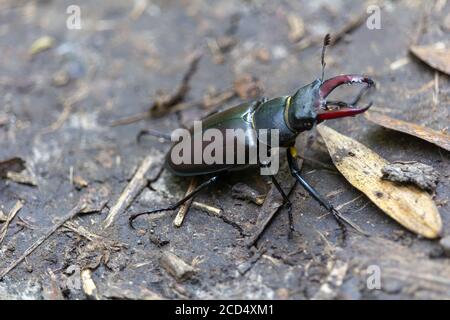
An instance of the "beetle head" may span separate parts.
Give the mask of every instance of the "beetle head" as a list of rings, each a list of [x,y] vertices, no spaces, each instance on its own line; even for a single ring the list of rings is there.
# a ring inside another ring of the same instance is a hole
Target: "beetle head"
[[[298,132],[311,129],[316,124],[326,120],[352,116],[364,112],[370,108],[371,103],[363,108],[356,105],[366,90],[374,86],[374,82],[369,78],[359,75],[341,75],[329,79],[323,82],[319,79],[299,89],[294,95],[290,97],[287,118],[290,127]],[[352,102],[348,103],[341,101],[327,101],[327,96],[336,88],[344,84],[357,84],[360,83],[367,84],[359,93]]]

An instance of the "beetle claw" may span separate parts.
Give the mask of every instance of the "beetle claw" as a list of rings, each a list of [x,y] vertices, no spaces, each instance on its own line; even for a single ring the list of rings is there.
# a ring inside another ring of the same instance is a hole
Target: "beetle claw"
[[[325,111],[317,115],[317,121],[320,122],[324,120],[332,119],[356,115],[364,112],[370,108],[372,104],[372,102],[360,109],[357,105],[358,102],[367,90],[375,85],[373,79],[358,75],[341,75],[329,79],[323,82],[320,88],[319,95],[320,99],[319,104]],[[334,89],[344,84],[352,84],[354,83],[365,83],[367,84],[350,103],[339,101],[327,101],[326,98]],[[328,108],[332,105],[338,108]]]

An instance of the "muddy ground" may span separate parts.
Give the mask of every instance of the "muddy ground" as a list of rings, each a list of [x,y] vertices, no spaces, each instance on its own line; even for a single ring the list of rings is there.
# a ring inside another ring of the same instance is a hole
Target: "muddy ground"
[[[261,207],[232,197],[232,186],[243,181],[265,195],[270,185],[254,171],[232,174],[194,200],[223,210],[219,216],[192,207],[180,229],[173,226],[174,212],[169,212],[138,220],[136,231],[128,226],[128,216],[133,213],[166,205],[182,197],[190,181],[165,173],[142,191],[127,209],[121,212],[109,228],[103,229],[103,221],[144,158],[150,155],[153,163],[146,177],[155,178],[168,144],[148,136],[140,145],[135,140],[140,130],[149,128],[167,133],[205,115],[210,109],[194,104],[180,111],[126,125],[110,126],[112,121],[148,110],[161,91],[168,93],[175,91],[194,51],[203,53],[185,102],[201,101],[208,92],[228,92],[236,79],[251,75],[259,80],[264,96],[273,97],[293,93],[295,89],[320,77],[320,45],[313,44],[300,51],[295,37],[321,37],[327,32],[335,32],[363,13],[371,2],[353,1],[124,1],[1,1],[0,9],[0,161],[16,156],[24,159],[30,175],[34,176],[37,186],[24,185],[7,179],[0,179],[0,208],[6,215],[19,199],[25,204],[10,225],[0,249],[0,271],[6,268],[86,195],[98,202],[107,201],[101,211],[77,216],[70,225],[60,228],[0,282],[0,299],[101,298],[192,298],[295,299],[326,298],[361,299],[450,298],[450,260],[443,255],[439,241],[423,239],[411,233],[387,216],[349,184],[334,168],[323,142],[318,137],[305,152],[308,159],[303,166],[305,177],[336,206],[355,200],[343,206],[341,211],[373,235],[369,238],[350,231],[345,246],[340,240],[341,232],[335,221],[298,186],[292,193],[296,233],[289,239],[287,212],[283,209],[252,249],[246,248],[246,241],[258,219]],[[450,6],[447,1],[409,1],[384,1],[381,11],[381,29],[370,30],[364,22],[343,36],[327,53],[327,77],[342,73],[365,73],[376,79],[378,88],[370,97],[374,102],[374,109],[393,117],[425,125],[437,130],[448,130],[450,103],[449,79],[410,55],[408,48],[412,43],[427,44],[449,40],[448,26]],[[360,141],[390,161],[415,160],[432,166],[442,174],[434,197],[443,221],[443,236],[449,235],[450,153],[428,142],[372,124],[360,116],[327,123],[333,128]],[[169,251],[195,268],[194,274],[181,280],[168,273],[159,257]],[[66,28],[67,7],[74,4],[81,8],[81,30]],[[30,48],[35,40],[48,35],[55,40],[47,50],[31,55]],[[381,289],[367,287],[368,275],[378,268],[381,273]],[[292,13],[304,21],[304,31],[292,34]],[[246,92],[212,108],[225,108],[244,101]],[[339,280],[330,282],[331,291],[320,290],[332,270]],[[282,171],[284,185],[292,180]],[[435,95],[436,76],[439,84],[439,95]]]

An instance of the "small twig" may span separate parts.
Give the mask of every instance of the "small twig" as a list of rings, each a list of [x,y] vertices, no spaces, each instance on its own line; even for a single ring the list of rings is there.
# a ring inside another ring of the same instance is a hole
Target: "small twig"
[[[84,99],[88,96],[90,90],[87,85],[82,85],[74,94],[63,101],[63,110],[55,122],[54,122],[49,126],[43,129],[39,134],[45,134],[53,132],[59,129],[64,123],[68,118],[73,109],[73,105]]]
[[[6,235],[10,224],[16,215],[21,209],[23,206],[23,205],[22,201],[18,200],[8,215],[6,220],[0,231],[0,244],[3,242],[4,238]]]
[[[108,125],[112,127],[118,126],[131,124],[145,119],[149,118],[149,112],[147,111],[139,113],[138,113],[131,116],[116,120],[113,121]]]
[[[188,69],[184,75],[180,84],[177,89],[173,94],[164,96],[157,99],[153,103],[150,107],[148,111],[127,117],[122,119],[116,120],[110,123],[110,126],[117,126],[122,125],[129,124],[152,117],[161,117],[170,112],[173,111],[173,107],[181,103],[190,90],[190,82],[193,76],[197,72],[198,64],[202,56],[201,52],[196,52],[193,57],[191,61]]]
[[[243,263],[237,266],[237,269],[241,276],[245,275],[248,271],[250,271],[253,266],[257,263],[262,256],[266,253],[267,249],[264,247],[262,247],[256,252],[255,253],[253,256]]]
[[[59,222],[55,224],[40,238],[33,244],[15,261],[11,265],[5,269],[0,273],[0,281],[11,271],[16,267],[44,242],[57,230],[68,221],[70,220],[80,213],[87,205],[85,199],[81,199],[75,207]]]
[[[363,11],[362,13],[349,19],[342,27],[335,32],[331,32],[330,46],[334,45],[341,41],[344,37],[346,35],[352,32],[362,25],[366,19],[367,15],[366,11]],[[303,50],[307,48],[321,44],[323,40],[323,36],[312,36],[307,38],[299,42],[297,46],[296,45],[297,50]]]
[[[105,219],[103,223],[103,229],[105,229],[112,225],[116,218],[119,213],[127,208],[138,194],[147,186],[148,182],[147,178],[144,176],[150,167],[153,159],[151,156],[147,156],[142,162],[140,166],[137,170],[132,179],[122,192],[119,198],[115,204],[111,209],[108,215]]]
[[[132,20],[138,20],[145,11],[148,5],[147,0],[134,0],[134,5],[129,15]]]
[[[28,222],[19,216],[18,219],[19,221],[16,223],[19,225],[26,228],[33,230],[37,229],[36,228]]]
[[[218,208],[202,203],[194,201],[192,203],[192,207],[204,211],[208,213],[210,213],[215,216],[221,216],[222,212],[222,209]]]
[[[430,14],[431,9],[422,8],[422,14],[417,24],[417,27],[412,37],[410,46],[418,44],[423,34],[425,33],[426,29],[427,22]]]
[[[175,218],[174,219],[173,223],[175,227],[179,227],[181,226],[188,211],[192,203],[194,197],[191,197],[190,199],[185,202],[181,205]],[[197,180],[194,176],[194,178],[192,178],[189,186],[186,192],[186,196],[192,192],[197,186]]]
[[[336,210],[340,210],[345,207],[354,202],[364,196],[363,195],[363,194],[360,195],[351,200],[339,205],[336,207],[335,208]]]
[[[433,100],[434,110],[439,104],[439,72],[437,71],[435,71],[434,84]]]
[[[340,29],[336,32],[335,32],[331,38],[330,45],[334,45],[338,43],[339,41],[343,39],[344,36],[354,31],[366,21],[367,14],[364,10],[363,12],[359,14],[359,15],[349,19],[347,23]]]
[[[75,233],[85,238],[90,241],[99,240],[97,239],[102,239],[102,237],[98,235],[91,232],[82,226],[77,224],[77,223],[71,221],[67,221],[64,225],[64,226],[67,230]]]

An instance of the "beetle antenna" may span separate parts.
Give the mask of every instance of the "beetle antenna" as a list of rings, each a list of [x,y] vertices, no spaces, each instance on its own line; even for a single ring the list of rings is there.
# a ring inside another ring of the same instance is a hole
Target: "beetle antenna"
[[[326,64],[325,59],[325,54],[326,48],[331,42],[331,37],[329,33],[325,35],[323,43],[322,51],[321,56],[322,74],[321,80],[323,81],[324,77],[325,68]]]

